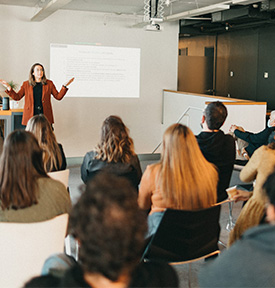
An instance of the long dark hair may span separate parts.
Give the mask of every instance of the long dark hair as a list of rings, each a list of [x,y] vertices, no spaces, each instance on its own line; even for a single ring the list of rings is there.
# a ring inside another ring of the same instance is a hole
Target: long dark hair
[[[125,125],[120,117],[116,116],[108,116],[103,123],[101,131],[101,140],[96,149],[97,154],[96,158],[104,161],[111,162],[116,162],[129,163],[132,155],[135,155],[134,148],[133,140],[129,135],[129,129]]]
[[[30,70],[29,75],[29,83],[31,86],[35,86],[36,84],[35,78],[33,74],[35,66],[41,66],[43,71],[43,75],[41,80],[41,84],[44,85],[48,84],[47,83],[47,79],[45,74],[45,70],[43,65],[39,63],[34,63],[36,64],[33,64]]]
[[[43,167],[42,152],[34,135],[30,132],[22,130],[16,130],[9,135],[5,140],[2,154],[0,160],[0,200],[2,209],[19,209],[31,206],[34,204],[38,203],[37,186],[37,179],[40,177],[48,177]]]

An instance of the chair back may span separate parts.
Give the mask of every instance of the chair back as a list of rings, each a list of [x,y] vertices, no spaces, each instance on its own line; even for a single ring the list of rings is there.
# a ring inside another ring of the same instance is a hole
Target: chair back
[[[202,257],[218,250],[218,243],[220,231],[219,219],[221,206],[214,206],[207,209],[193,211],[166,209],[166,210],[159,226],[156,232],[152,237],[143,254],[143,259],[152,260],[161,260],[169,262],[180,262],[187,261]]]
[[[1,256],[0,267],[0,287],[11,288],[16,288],[23,287],[25,282],[31,279],[32,277],[40,275],[44,262],[51,254],[64,252],[64,241],[67,229],[68,219],[68,214],[63,214],[51,219],[43,222],[27,223],[18,223],[4,222],[0,223],[0,252]]]
[[[67,189],[69,185],[69,178],[70,170],[68,169],[65,170],[56,171],[52,172],[48,172],[48,176],[63,183]]]

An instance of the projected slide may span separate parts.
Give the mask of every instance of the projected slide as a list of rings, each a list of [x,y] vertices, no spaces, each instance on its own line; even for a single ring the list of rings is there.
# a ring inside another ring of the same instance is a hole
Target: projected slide
[[[69,86],[69,90],[65,97],[120,97],[135,98],[139,97],[140,83],[140,48],[134,48],[108,47],[100,46],[78,45],[50,44],[50,78],[55,84],[58,90],[60,89],[63,84],[71,78],[75,77],[74,82]]]

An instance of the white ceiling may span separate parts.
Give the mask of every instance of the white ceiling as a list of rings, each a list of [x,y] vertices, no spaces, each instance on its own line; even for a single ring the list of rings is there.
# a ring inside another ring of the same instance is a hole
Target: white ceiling
[[[101,12],[121,14],[138,15],[144,15],[144,0],[0,0],[0,4],[7,5],[11,5],[32,7],[36,7],[38,11],[42,8],[45,8],[49,3],[60,2],[59,7],[56,8],[55,11],[59,9],[73,10],[86,11]],[[200,8],[211,5],[219,3],[228,3],[233,1],[211,0],[166,0],[166,3],[170,3],[168,6],[164,4],[164,17],[171,15]]]

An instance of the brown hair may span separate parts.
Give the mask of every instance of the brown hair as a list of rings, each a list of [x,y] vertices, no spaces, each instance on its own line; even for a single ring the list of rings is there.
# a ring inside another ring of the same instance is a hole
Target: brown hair
[[[35,67],[37,66],[41,66],[43,71],[43,75],[41,81],[42,85],[46,85],[47,83],[47,79],[45,74],[45,70],[42,64],[38,63],[34,63],[36,64],[33,64],[30,70],[29,75],[29,83],[31,86],[35,86],[36,84],[36,82],[33,74],[34,70]]]
[[[133,155],[135,155],[134,148],[133,140],[129,135],[129,129],[125,125],[120,117],[116,116],[108,116],[103,123],[101,131],[101,140],[96,149],[97,154],[96,159],[100,159],[104,161],[111,162],[119,162],[128,163]]]
[[[43,167],[42,154],[42,149],[40,148],[36,139],[32,133],[21,130],[16,130],[9,135],[5,140],[2,154],[0,160],[0,197],[2,209],[20,209],[28,207],[38,202],[37,187],[37,179],[40,177],[48,177]]]
[[[129,276],[138,264],[144,248],[144,239],[147,228],[146,215],[139,208],[137,202],[137,194],[130,182],[122,177],[118,177],[114,175],[101,172],[90,181],[85,186],[78,201],[71,211],[69,222],[69,231],[80,241],[81,245],[79,256],[84,273],[93,273],[100,274],[112,281],[117,281],[121,275]]]
[[[50,123],[44,115],[40,114],[41,115],[36,115],[31,118],[28,122],[26,127],[26,131],[29,131],[33,133],[37,139],[39,144],[43,151],[43,155],[44,169],[48,172],[55,170],[59,170],[62,164],[62,157],[60,149],[56,140],[56,138]]]
[[[217,190],[218,174],[214,166],[205,159],[198,145],[196,138],[189,128],[180,124],[173,124],[165,132],[163,138],[163,149],[160,163],[154,165],[159,165],[159,176],[157,181],[164,199],[166,199],[171,208],[190,210],[201,209],[209,207],[216,202],[217,196]]]

